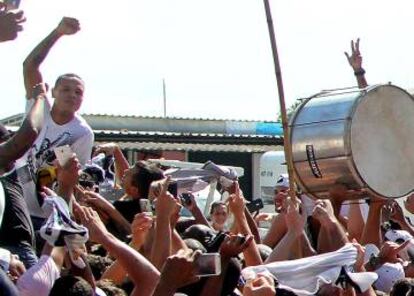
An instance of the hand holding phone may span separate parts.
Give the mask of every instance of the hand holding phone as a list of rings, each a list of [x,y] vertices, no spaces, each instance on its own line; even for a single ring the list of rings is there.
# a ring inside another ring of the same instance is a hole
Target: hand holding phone
[[[250,213],[253,213],[258,211],[264,207],[263,202],[261,198],[257,198],[257,199],[252,200],[246,204],[246,206]]]
[[[195,262],[196,266],[196,275],[201,277],[214,276],[220,275],[221,271],[221,258],[219,253],[204,253],[197,257]]]
[[[187,192],[188,193],[183,193],[180,195],[180,199],[183,205],[186,206],[190,206],[192,203],[192,194]]]
[[[65,145],[63,146],[62,146],[54,148],[54,150],[55,154],[60,166],[62,167],[66,165],[66,164],[73,155],[73,152],[70,146],[69,145]]]
[[[139,201],[141,212],[147,213],[153,216],[153,208],[149,199],[140,199]]]

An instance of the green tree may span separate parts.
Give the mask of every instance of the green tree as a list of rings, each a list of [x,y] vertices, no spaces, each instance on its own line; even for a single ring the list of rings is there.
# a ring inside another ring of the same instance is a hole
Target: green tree
[[[303,101],[299,99],[298,99],[291,105],[287,108],[287,115],[288,121],[293,113],[294,115],[294,113],[298,106],[302,104]],[[281,122],[282,120],[281,113],[279,113],[278,116],[278,122]]]

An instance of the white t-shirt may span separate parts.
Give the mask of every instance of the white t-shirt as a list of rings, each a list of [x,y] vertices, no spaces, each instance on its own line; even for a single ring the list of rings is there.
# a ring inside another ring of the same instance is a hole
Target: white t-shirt
[[[44,117],[44,125],[38,137],[32,146],[21,159],[17,161],[16,166],[20,181],[22,185],[26,202],[30,213],[33,216],[46,218],[41,209],[36,192],[36,182],[38,170],[47,165],[51,165],[55,158],[53,148],[65,145],[69,145],[74,153],[76,153],[77,157],[82,165],[86,163],[90,158],[94,139],[93,131],[84,119],[80,116],[76,114],[74,118],[68,123],[61,125],[56,124],[52,119],[49,108],[45,108]],[[30,110],[30,105],[33,104],[33,100],[28,100],[28,105],[25,110]]]
[[[30,296],[34,295],[39,296],[48,296],[50,291],[53,287],[54,283],[60,276],[60,272],[53,259],[51,256],[42,255],[38,262],[24,273],[17,281],[17,287],[19,291],[21,296]]]

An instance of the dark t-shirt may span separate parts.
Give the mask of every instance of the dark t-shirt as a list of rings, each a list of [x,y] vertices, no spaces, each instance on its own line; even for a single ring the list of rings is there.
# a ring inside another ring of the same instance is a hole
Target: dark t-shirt
[[[4,190],[5,204],[3,219],[0,226],[0,245],[3,246],[13,245],[14,246],[20,243],[23,243],[34,247],[35,238],[32,224],[27,206],[23,196],[23,191],[15,170],[14,170],[0,177],[0,181]]]
[[[122,214],[125,219],[132,223],[133,219],[136,214],[141,212],[139,201],[139,199],[129,199],[127,200],[119,200],[114,202],[113,204],[116,209]]]

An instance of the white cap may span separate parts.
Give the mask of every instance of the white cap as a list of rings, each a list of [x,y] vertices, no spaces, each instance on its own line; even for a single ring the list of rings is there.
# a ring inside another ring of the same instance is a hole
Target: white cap
[[[406,278],[405,277],[405,273],[402,264],[398,263],[385,263],[379,268],[374,272],[378,274],[378,279],[375,283],[374,285],[376,289],[382,291],[386,293],[390,292],[393,286],[398,280]]]
[[[378,255],[380,251],[376,245],[372,244],[366,244],[365,246],[364,263],[367,263],[373,255],[374,256],[378,256]]]
[[[397,240],[401,240],[404,242],[408,240],[412,240],[413,238],[413,236],[408,232],[404,230],[396,230],[390,229],[385,233],[385,237],[389,240],[393,242],[397,242]]]
[[[289,179],[287,174],[280,174],[277,179],[276,185],[274,186],[279,187],[284,187],[289,188]]]

